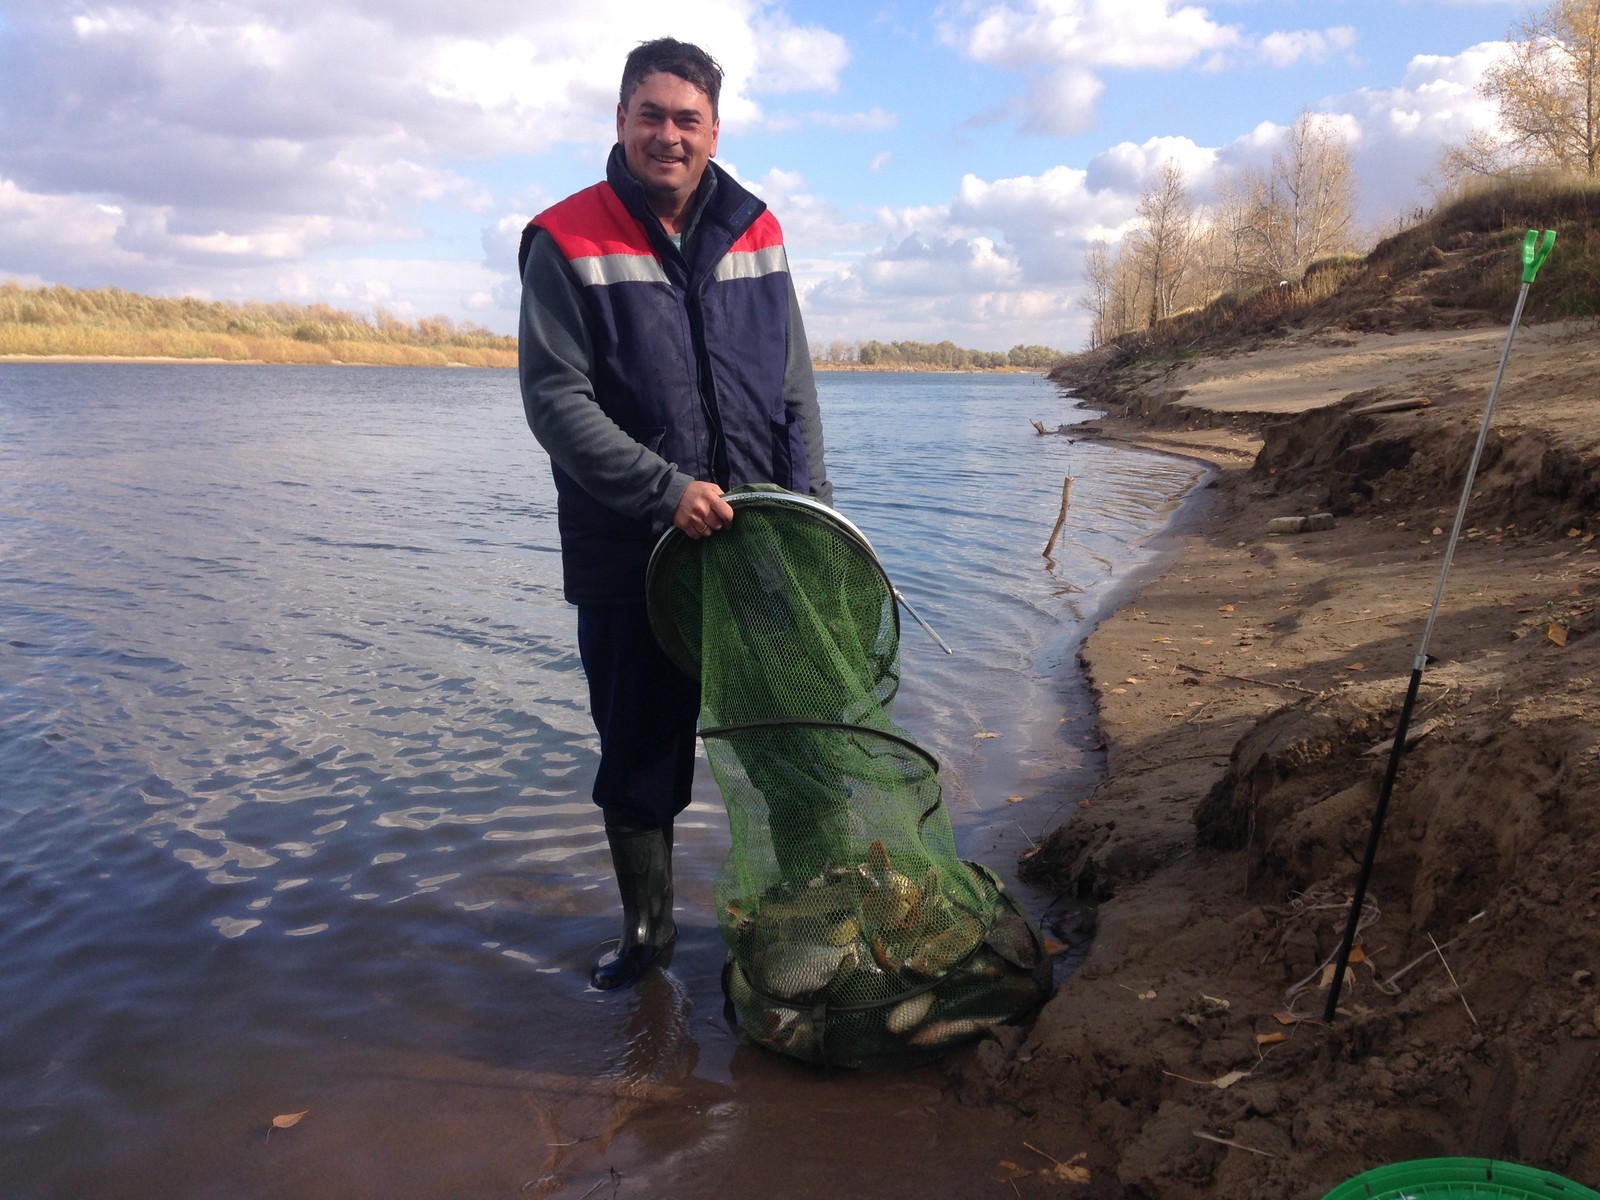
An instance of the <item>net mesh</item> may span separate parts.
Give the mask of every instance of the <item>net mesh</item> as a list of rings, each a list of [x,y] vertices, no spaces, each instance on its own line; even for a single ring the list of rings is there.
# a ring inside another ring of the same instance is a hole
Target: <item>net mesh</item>
[[[700,734],[729,815],[732,847],[713,885],[719,925],[731,955],[724,981],[729,999],[750,1037],[793,1058],[860,1067],[922,1057],[1032,1011],[1049,993],[1051,971],[1038,934],[993,874],[958,857],[933,758],[892,721],[890,711],[899,681],[899,623],[893,590],[870,546],[853,526],[816,502],[772,487],[730,491],[737,518],[713,538],[694,540],[670,531],[658,546],[649,571],[648,600],[652,627],[669,656],[701,681]]]

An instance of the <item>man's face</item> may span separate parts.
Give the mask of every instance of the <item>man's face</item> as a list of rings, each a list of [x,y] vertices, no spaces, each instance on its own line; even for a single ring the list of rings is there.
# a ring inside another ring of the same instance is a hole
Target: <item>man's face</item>
[[[617,136],[631,174],[644,186],[651,206],[671,233],[680,231],[674,227],[697,190],[708,161],[716,151],[719,125],[706,94],[677,75],[659,71],[646,75],[631,95],[626,106],[619,104],[617,112]]]

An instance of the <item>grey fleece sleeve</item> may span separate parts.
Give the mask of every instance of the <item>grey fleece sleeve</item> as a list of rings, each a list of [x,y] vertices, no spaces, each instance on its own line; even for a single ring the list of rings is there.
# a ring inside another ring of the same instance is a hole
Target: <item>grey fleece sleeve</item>
[[[630,517],[669,524],[679,501],[692,479],[630,436],[603,411],[594,396],[592,344],[585,319],[585,305],[576,279],[549,236],[536,232],[531,245],[523,281],[519,337],[519,374],[526,418],[533,433],[553,461],[601,504]]]
[[[784,400],[786,407],[798,413],[805,444],[811,494],[831,507],[833,500],[833,489],[826,472],[823,431],[808,343],[791,274],[789,281],[788,349],[784,381]]]

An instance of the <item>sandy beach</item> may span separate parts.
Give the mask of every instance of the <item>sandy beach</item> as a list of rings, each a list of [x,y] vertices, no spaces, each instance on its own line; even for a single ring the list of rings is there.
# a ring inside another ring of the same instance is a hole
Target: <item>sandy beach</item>
[[[1384,769],[1507,328],[1294,336],[1266,350],[1197,359],[1153,373],[1098,421],[1059,434],[1117,439],[1204,459],[1216,469],[1173,528],[1163,563],[1082,648],[1109,752],[1108,778],[1022,864],[1027,875],[1094,906],[1062,940],[1093,934],[1085,961],[1028,1030],[1007,1030],[951,1066],[964,1102],[1010,1106],[1039,1155],[996,1170],[1016,1195],[1315,1198],[1362,1170],[1403,1160],[1455,1155],[1508,1158],[1600,1188],[1600,873],[1592,859],[1597,789],[1597,504],[1600,500],[1600,341],[1592,326],[1525,326],[1518,331],[1442,601],[1337,1021],[1323,1023],[1327,965],[1341,938]],[[1273,533],[1273,519],[1331,512],[1330,529]]]

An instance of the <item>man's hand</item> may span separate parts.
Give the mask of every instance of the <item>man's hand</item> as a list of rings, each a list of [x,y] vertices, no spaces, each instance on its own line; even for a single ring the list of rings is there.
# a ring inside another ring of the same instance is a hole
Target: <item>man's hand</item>
[[[690,483],[680,500],[674,515],[673,524],[692,538],[706,537],[732,523],[735,511],[722,498],[722,489],[713,482],[695,481]]]

